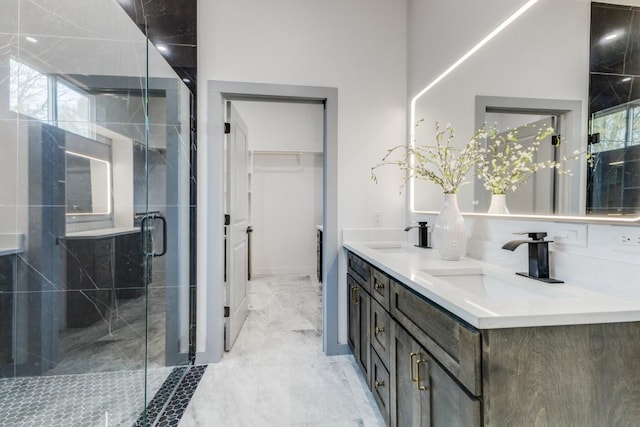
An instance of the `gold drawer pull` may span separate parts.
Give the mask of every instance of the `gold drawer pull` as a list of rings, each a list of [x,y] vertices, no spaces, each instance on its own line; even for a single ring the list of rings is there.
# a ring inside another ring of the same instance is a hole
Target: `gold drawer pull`
[[[427,365],[428,368],[428,361],[424,359],[419,359],[416,364],[417,376],[417,386],[418,390],[423,391],[425,391],[429,388],[426,386],[421,386],[420,384],[421,380],[420,375],[420,365],[423,364]],[[428,375],[426,379],[428,382]]]
[[[376,326],[375,329],[375,335],[377,335],[385,330],[384,327],[382,327]]]
[[[384,387],[384,381],[375,381],[374,387],[376,388],[376,389],[380,387]]]
[[[417,382],[418,379],[414,377],[414,365],[413,358],[419,354],[415,352],[411,352],[410,355],[410,373],[411,381],[413,382]]]
[[[351,289],[351,301],[353,305],[355,305],[359,304],[358,295],[358,288],[357,286],[353,286]]]
[[[380,283],[376,281],[374,284],[374,289],[377,290],[384,290],[384,284],[380,284]]]

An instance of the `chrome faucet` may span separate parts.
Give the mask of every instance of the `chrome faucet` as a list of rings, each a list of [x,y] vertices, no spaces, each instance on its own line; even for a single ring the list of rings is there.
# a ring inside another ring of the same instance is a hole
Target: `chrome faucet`
[[[431,248],[430,237],[430,233],[429,226],[427,226],[427,222],[418,222],[418,226],[409,226],[404,229],[404,231],[408,231],[414,228],[418,228],[419,230],[418,243],[415,247],[427,248]]]
[[[522,244],[527,243],[529,252],[528,256],[529,260],[529,273],[519,272],[515,274],[550,283],[565,283],[562,281],[549,277],[549,256],[548,243],[553,241],[543,240],[547,236],[547,232],[524,232],[513,234],[526,235],[533,240],[515,240],[505,243],[501,248],[512,251]]]

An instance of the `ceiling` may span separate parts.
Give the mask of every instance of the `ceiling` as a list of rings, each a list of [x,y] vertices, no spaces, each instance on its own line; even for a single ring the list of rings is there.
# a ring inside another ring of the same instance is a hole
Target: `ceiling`
[[[144,32],[190,89],[195,94],[197,78],[196,70],[197,56],[196,44],[197,44],[196,22],[197,0],[116,0],[140,29]]]

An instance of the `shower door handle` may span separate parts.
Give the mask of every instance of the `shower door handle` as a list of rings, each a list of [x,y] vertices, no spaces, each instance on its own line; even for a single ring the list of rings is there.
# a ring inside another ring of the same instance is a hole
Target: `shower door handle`
[[[167,251],[167,222],[165,217],[161,215],[157,214],[148,214],[143,217],[141,223],[141,230],[143,238],[143,252],[144,256],[159,257],[164,256]],[[144,238],[146,230],[146,225],[148,220],[154,220],[157,219],[162,222],[163,238],[162,248],[162,252],[158,253],[154,251],[148,252],[145,244],[147,240]]]

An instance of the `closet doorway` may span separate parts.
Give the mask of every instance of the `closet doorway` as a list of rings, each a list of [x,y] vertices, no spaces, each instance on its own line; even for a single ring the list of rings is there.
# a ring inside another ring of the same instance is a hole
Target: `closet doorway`
[[[323,350],[327,355],[341,354],[347,351],[338,342],[338,286],[337,167],[337,89],[331,88],[210,81],[208,85],[209,130],[214,139],[224,132],[227,107],[229,101],[239,110],[248,126],[249,151],[248,155],[251,207],[251,260],[248,264],[252,278],[268,273],[295,274],[295,270],[306,270],[306,275],[315,278],[316,262],[316,231],[319,225],[323,228],[323,249],[322,324]],[[224,314],[225,287],[219,286],[206,294],[207,331],[207,352],[199,355],[201,360],[215,361],[222,357],[224,329]],[[216,173],[207,177],[208,215],[224,215],[225,173]],[[224,257],[214,251],[207,254],[206,273],[208,277],[216,277],[224,264]],[[223,147],[214,145],[205,155],[209,171],[218,165],[223,172]],[[288,247],[295,244],[283,240],[303,233],[306,241],[299,241],[294,245],[307,245],[307,252]],[[305,142],[301,127],[318,129],[318,136]],[[304,121],[290,114],[315,115],[315,119],[303,126]],[[288,109],[289,119],[278,119],[271,116]],[[208,234],[209,241],[214,241],[218,232],[213,228]],[[257,130],[261,127],[270,128],[271,137]],[[251,116],[259,123],[254,132]],[[304,187],[305,193],[291,194]],[[220,229],[219,239],[223,241],[224,235]],[[269,241],[277,246],[271,248]]]

